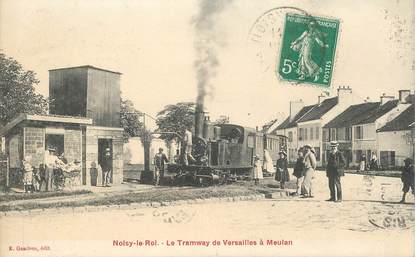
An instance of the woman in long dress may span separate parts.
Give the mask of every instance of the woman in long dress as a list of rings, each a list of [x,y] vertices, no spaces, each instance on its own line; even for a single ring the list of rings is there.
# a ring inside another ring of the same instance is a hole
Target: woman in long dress
[[[303,197],[313,197],[312,192],[312,180],[314,176],[314,172],[316,168],[316,163],[315,150],[309,145],[305,145],[304,148],[306,152],[304,157],[305,173],[303,184],[303,189],[304,193]]]
[[[275,169],[273,163],[273,161],[270,154],[268,150],[265,149],[264,152],[264,158],[263,169],[268,172],[272,174],[276,173],[275,172]]]
[[[287,155],[284,151],[280,151],[279,156],[280,154],[280,158],[277,161],[277,169],[276,180],[280,182],[280,188],[283,189],[285,188],[285,183],[289,181],[290,180],[288,170],[288,166]]]

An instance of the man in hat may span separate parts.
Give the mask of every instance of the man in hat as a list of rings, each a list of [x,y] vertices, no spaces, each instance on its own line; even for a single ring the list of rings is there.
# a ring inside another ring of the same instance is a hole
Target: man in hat
[[[108,187],[109,187],[111,177],[112,167],[112,159],[111,150],[110,148],[106,148],[104,154],[102,163],[103,181],[103,186]]]
[[[153,177],[155,185],[159,185],[160,183],[160,178],[162,179],[164,175],[164,171],[165,163],[168,163],[168,160],[166,156],[163,152],[163,148],[159,148],[159,152],[155,155],[154,160],[155,169],[154,173],[154,177]]]
[[[46,191],[48,191],[53,189],[53,183],[55,180],[55,170],[57,169],[57,165],[56,163],[58,159],[56,155],[56,151],[54,148],[50,147],[45,151],[45,173],[46,187]]]
[[[305,174],[303,184],[303,189],[302,191],[304,192],[303,197],[305,198],[309,197],[311,198],[313,197],[312,192],[312,180],[314,176],[314,172],[316,168],[316,161],[315,152],[312,146],[311,146],[307,144],[307,145],[304,146],[305,153],[304,158]]]
[[[326,201],[333,201],[340,202],[342,201],[341,176],[344,176],[344,172],[345,160],[343,155],[338,149],[338,142],[333,140],[330,144],[331,150],[328,158],[328,162],[326,170],[326,174],[328,178],[328,181],[330,193],[330,198]],[[336,200],[336,195],[338,196]],[[337,189],[337,195],[336,193]]]
[[[402,200],[401,199],[400,203],[405,203],[407,191],[408,192],[410,188],[415,197],[414,184],[414,166],[412,162],[412,159],[408,158],[407,157],[404,161],[405,165],[402,172],[401,179],[403,183],[403,190],[402,188],[403,193]]]

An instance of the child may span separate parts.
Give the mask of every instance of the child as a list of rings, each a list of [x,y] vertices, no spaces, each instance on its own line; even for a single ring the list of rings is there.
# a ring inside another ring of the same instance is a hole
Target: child
[[[405,203],[405,201],[406,195],[410,188],[411,188],[413,194],[415,195],[414,188],[414,166],[412,163],[412,159],[408,158],[407,158],[404,160],[405,164],[404,168],[402,172],[401,179],[403,183],[403,190],[402,188],[403,193],[402,200],[401,199],[400,203]]]
[[[259,179],[263,179],[262,166],[260,160],[260,159],[258,156],[254,156],[254,168],[253,172],[254,184],[257,185],[259,184]]]
[[[304,156],[302,149],[299,149],[298,152],[298,156],[294,169],[293,175],[296,177],[297,177],[297,188],[296,195],[303,195],[301,188],[302,188],[302,185],[304,178],[305,171]]]
[[[33,181],[32,183],[33,177],[33,168],[31,164],[30,163],[30,156],[26,156],[28,157],[23,158],[22,162],[23,166],[24,177],[23,180],[24,185],[24,189],[26,193],[30,193],[33,192]]]
[[[41,180],[40,176],[40,172],[37,168],[33,169],[33,189],[35,192],[39,192],[40,190]]]

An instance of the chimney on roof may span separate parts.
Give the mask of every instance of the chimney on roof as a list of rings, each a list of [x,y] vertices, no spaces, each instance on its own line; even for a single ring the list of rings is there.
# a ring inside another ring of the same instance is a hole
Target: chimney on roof
[[[289,118],[291,122],[292,121],[297,113],[304,107],[304,103],[301,98],[300,100],[296,101],[290,101],[290,114]]]
[[[408,100],[410,100],[409,98],[410,94],[410,90],[399,90],[399,101],[402,103],[408,103]]]
[[[318,97],[318,104],[321,104],[327,97],[327,95],[326,95],[322,93],[322,95],[321,93]]]
[[[349,86],[339,86],[337,90],[338,102],[339,104],[343,105],[349,105],[353,103],[353,99],[352,90]]]
[[[384,92],[380,98],[380,101],[381,105],[382,105],[388,102],[389,101],[394,100],[394,96],[387,96]]]

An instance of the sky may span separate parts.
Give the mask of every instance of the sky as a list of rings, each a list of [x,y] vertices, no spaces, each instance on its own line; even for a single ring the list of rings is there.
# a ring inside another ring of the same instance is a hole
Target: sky
[[[166,105],[184,101],[196,101],[198,80],[194,63],[200,58],[194,47],[200,36],[195,27],[195,18],[200,14],[201,0],[174,1],[170,0],[147,0],[143,1],[121,0],[86,1],[68,0],[0,0],[0,47],[5,54],[18,60],[26,69],[35,71],[40,82],[36,89],[41,94],[48,95],[48,69],[85,65],[90,65],[122,73],[121,82],[122,98],[132,100],[136,108],[153,116]],[[399,89],[415,89],[415,1],[410,0],[390,1],[376,0],[360,1],[356,0],[280,1],[227,0],[222,2],[223,8],[216,13],[211,28],[214,36],[212,45],[217,63],[211,68],[205,108],[213,120],[220,115],[230,116],[231,122],[253,127],[259,126],[282,114],[289,115],[289,101],[301,99],[307,104],[314,104],[323,90],[319,87],[302,84],[297,85],[280,80],[275,71],[275,63],[278,57],[279,38],[267,33],[269,39],[262,44],[255,44],[250,39],[250,30],[260,16],[275,7],[286,6],[299,8],[315,16],[340,19],[340,28],[330,95],[335,96],[337,86],[350,86],[359,97],[377,100],[382,93],[397,96]],[[266,71],[256,55],[259,51],[265,54],[265,62],[270,68]],[[284,27],[282,19],[273,26],[277,29]],[[277,12],[283,18],[285,9]]]

